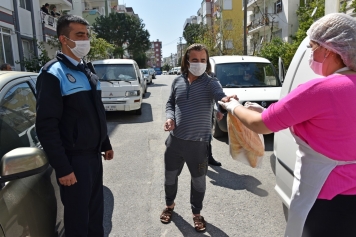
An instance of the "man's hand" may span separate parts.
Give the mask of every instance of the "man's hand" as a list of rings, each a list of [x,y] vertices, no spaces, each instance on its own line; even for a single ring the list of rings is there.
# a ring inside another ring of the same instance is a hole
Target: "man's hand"
[[[112,160],[114,155],[114,151],[112,150],[107,150],[109,151],[105,151],[104,155],[103,153],[102,155],[105,161],[106,160]]]
[[[225,109],[232,114],[234,114],[234,109],[239,106],[242,106],[238,101],[233,98],[230,98],[232,99],[228,102],[225,102],[225,103],[221,101],[218,101],[219,105],[220,105]]]
[[[238,95],[231,95],[229,96],[224,97],[220,100],[223,102],[229,102],[231,98],[232,100],[232,98],[238,101],[240,99],[236,96]]]
[[[219,111],[218,110],[216,114],[216,118],[219,122],[224,116],[224,114]]]
[[[171,131],[175,128],[175,124],[174,120],[170,119],[169,119],[165,122],[164,127],[164,131]]]
[[[78,182],[77,181],[76,176],[75,177],[74,172],[73,172],[68,175],[62,177],[58,179],[61,185],[65,186],[69,186],[73,185]]]

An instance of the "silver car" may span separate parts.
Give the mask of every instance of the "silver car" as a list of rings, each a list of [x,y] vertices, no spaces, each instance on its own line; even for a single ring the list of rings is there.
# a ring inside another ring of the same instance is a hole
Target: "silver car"
[[[30,236],[34,237],[51,236],[64,236],[63,217],[63,207],[60,199],[58,186],[55,172],[48,162],[46,155],[42,149],[36,134],[35,122],[36,114],[35,82],[37,77],[36,73],[0,71],[0,155],[1,159],[0,198],[0,236]]]

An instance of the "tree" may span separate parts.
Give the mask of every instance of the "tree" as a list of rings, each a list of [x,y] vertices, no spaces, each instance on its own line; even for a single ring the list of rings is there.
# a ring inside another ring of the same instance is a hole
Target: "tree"
[[[188,45],[194,44],[196,39],[201,37],[204,33],[206,31],[206,27],[205,27],[201,24],[191,24],[187,26],[183,32],[183,36]]]
[[[106,16],[102,16],[98,17],[93,25],[94,31],[98,34],[97,37],[104,39],[115,46],[113,53],[117,55],[118,57],[123,58],[125,51],[129,52],[133,57],[139,56],[141,53],[145,52],[149,49],[150,45],[149,36],[150,36],[149,32],[145,28],[145,24],[143,24],[142,20],[130,15],[126,14],[118,14],[113,12]]]
[[[97,38],[97,36],[94,32],[93,34],[91,34],[90,42],[91,48],[87,56],[88,61],[92,61],[97,60],[110,58],[110,57],[112,54],[115,47],[111,44],[109,43],[105,40],[101,38]]]
[[[19,61],[16,61],[16,63],[24,66],[28,72],[39,72],[42,67],[49,61],[51,60],[48,55],[48,53],[44,46],[44,42],[43,41],[39,42],[37,40],[37,46],[40,53],[38,56],[35,56],[33,52],[32,52],[30,57],[29,58],[25,58]]]
[[[282,57],[285,67],[288,68],[291,59],[290,57],[286,57],[286,55],[289,55],[290,47],[291,45],[280,38],[276,37],[277,38],[273,38],[270,42],[264,44],[259,53],[258,56],[265,58],[266,58],[271,61],[271,62],[275,68],[279,67],[278,63],[279,59],[279,57]]]
[[[162,68],[163,71],[168,71],[172,68],[167,64],[164,64]]]

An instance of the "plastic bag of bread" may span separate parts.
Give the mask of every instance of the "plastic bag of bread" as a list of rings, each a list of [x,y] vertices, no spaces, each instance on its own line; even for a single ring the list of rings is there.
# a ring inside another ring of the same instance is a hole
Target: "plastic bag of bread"
[[[243,163],[249,165],[254,168],[260,168],[262,163],[262,159],[264,154],[264,142],[263,135],[256,133],[244,126],[240,120],[236,117],[229,113],[228,114],[227,118],[228,132],[229,142],[230,154],[233,159]]]

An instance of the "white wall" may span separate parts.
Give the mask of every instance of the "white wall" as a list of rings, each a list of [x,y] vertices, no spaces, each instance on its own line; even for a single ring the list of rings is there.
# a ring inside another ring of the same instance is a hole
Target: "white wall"
[[[0,11],[2,7],[3,8],[8,10],[13,11],[14,7],[13,9],[13,1],[11,0],[1,0],[0,7]]]
[[[334,13],[339,12],[340,1],[338,0],[325,0],[325,14]]]

